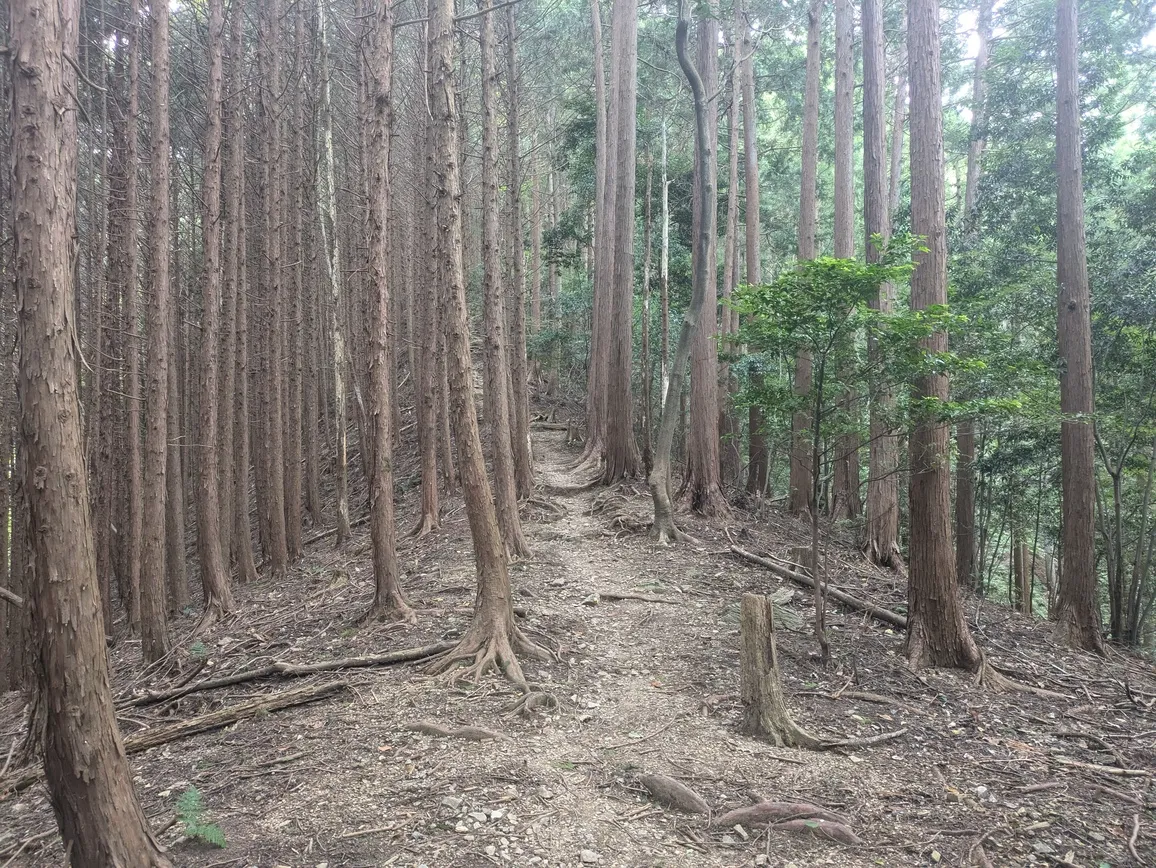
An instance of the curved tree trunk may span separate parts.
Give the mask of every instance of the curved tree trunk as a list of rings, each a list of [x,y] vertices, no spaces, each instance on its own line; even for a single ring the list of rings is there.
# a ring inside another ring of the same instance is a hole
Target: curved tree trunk
[[[686,476],[679,496],[685,496],[694,512],[710,516],[723,516],[731,514],[721,487],[718,397],[717,240],[717,169],[718,123],[717,101],[712,98],[704,107],[705,136],[695,139],[696,156],[693,186],[692,238],[706,237],[707,246],[700,250],[696,243],[692,249],[692,273],[697,273],[696,256],[705,259],[703,295],[692,337],[690,383],[690,414],[687,441]],[[704,93],[714,96],[719,88],[719,68],[718,59],[719,23],[716,0],[711,5],[710,13],[700,18],[697,29],[698,71]],[[706,153],[697,155],[699,147]]]
[[[82,444],[72,258],[77,171],[77,73],[66,58],[77,56],[80,11],[75,0],[45,4],[16,0],[9,5],[9,45],[12,68],[11,138],[12,197],[18,325],[20,422],[28,532],[36,577],[30,602],[39,644],[37,666],[39,706],[44,712],[44,769],[50,797],[70,864],[79,868],[169,866],[151,834],[133,789],[132,775],[117,727],[110,689]]]
[[[462,258],[461,190],[457,132],[459,122],[453,83],[453,0],[431,0],[428,30],[429,48],[429,100],[434,160],[433,200],[439,232],[438,246],[445,288],[446,369],[449,389],[450,417],[458,452],[462,488],[474,549],[478,581],[473,622],[455,649],[433,664],[433,669],[453,675],[459,665],[468,665],[467,675],[476,678],[495,666],[522,688],[528,687],[516,655],[519,651],[541,657],[544,652],[523,636],[513,620],[512,592],[505,549],[500,534],[483,455],[474,400],[467,300]]]

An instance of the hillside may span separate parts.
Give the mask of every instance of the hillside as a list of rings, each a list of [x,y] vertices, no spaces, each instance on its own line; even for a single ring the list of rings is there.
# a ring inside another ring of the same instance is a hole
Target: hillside
[[[315,685],[340,685],[309,704],[264,713],[132,755],[138,790],[159,839],[182,866],[288,866],[681,865],[1156,865],[1156,819],[1150,787],[1156,768],[1156,677],[1146,660],[1113,651],[1107,659],[1062,650],[1050,643],[1048,625],[972,599],[968,604],[973,629],[993,664],[1022,683],[1065,695],[1063,700],[978,687],[965,673],[908,670],[897,631],[834,606],[829,614],[833,662],[824,669],[811,657],[810,594],[730,555],[730,544],[784,556],[805,531],[783,515],[739,516],[725,526],[683,518],[702,545],[660,548],[629,528],[650,509],[644,491],[607,498],[597,490],[552,494],[525,514],[534,557],[515,566],[513,579],[527,629],[558,654],[553,663],[527,665],[527,676],[558,702],[522,713],[509,710],[516,697],[500,677],[454,687],[422,675],[421,662],[307,673],[287,671],[154,703],[148,694],[281,662],[304,665],[433,645],[460,633],[469,620],[474,569],[461,503],[452,500],[439,533],[402,543],[403,583],[419,616],[416,627],[359,626],[370,595],[368,540],[363,529],[341,551],[318,539],[286,583],[239,586],[239,611],[199,639],[181,642],[164,664],[140,675],[138,642],[124,640],[112,652],[122,731],[129,737],[248,701]],[[738,602],[749,591],[778,594],[780,658],[788,701],[800,723],[833,739],[871,736],[905,727],[906,735],[878,746],[818,753],[776,748],[738,734]],[[864,844],[850,847],[787,831],[725,826],[651,802],[637,778],[652,772],[678,778],[702,796],[716,815],[761,799],[810,802],[842,815]],[[36,783],[0,798],[0,867],[59,865],[63,856],[44,788]],[[881,605],[901,605],[904,581],[867,567],[853,550],[837,550],[832,559],[839,586]],[[186,839],[175,806],[191,786],[202,798],[200,823],[224,833],[225,849]],[[536,432],[537,460],[546,482],[558,482],[573,456],[561,431]],[[0,705],[0,746],[13,743],[23,713],[12,693]]]

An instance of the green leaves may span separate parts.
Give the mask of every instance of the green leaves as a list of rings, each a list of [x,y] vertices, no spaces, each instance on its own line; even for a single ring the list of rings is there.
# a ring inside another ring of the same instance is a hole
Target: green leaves
[[[201,795],[195,787],[189,787],[178,799],[176,809],[177,819],[182,825],[185,836],[222,849],[226,847],[226,841],[223,831],[215,824],[203,822],[204,806]]]

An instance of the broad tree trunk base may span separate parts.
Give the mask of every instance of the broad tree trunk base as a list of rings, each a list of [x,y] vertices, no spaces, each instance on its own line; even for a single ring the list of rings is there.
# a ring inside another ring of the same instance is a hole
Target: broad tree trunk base
[[[513,622],[512,614],[494,616],[479,610],[469,629],[455,647],[426,666],[426,671],[450,685],[463,681],[477,683],[491,670],[497,670],[522,692],[527,694],[531,691],[518,659],[519,654],[533,659],[545,661],[552,659],[549,652],[529,639]]]
[[[423,512],[415,525],[409,533],[410,538],[421,539],[440,527],[440,523],[437,516],[429,512]]]
[[[783,697],[775,643],[773,604],[769,598],[755,594],[744,594],[741,603],[740,625],[741,641],[740,659],[741,693],[745,708],[741,726],[742,732],[769,741],[780,747],[791,747],[819,750],[823,748],[824,742],[796,723],[791,716]]]
[[[1082,623],[1075,609],[1070,607],[1065,607],[1058,612],[1053,636],[1055,640],[1066,647],[1088,651],[1103,656],[1105,652],[1100,630],[1092,623]]]
[[[358,623],[364,624],[376,622],[395,623],[401,625],[409,625],[416,624],[417,618],[415,611],[411,608],[403,596],[399,594],[388,594],[380,598],[376,598]]]

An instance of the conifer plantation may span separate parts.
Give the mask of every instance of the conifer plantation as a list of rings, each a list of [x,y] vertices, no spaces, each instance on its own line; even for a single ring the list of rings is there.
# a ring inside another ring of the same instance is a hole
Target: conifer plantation
[[[217,0],[1,0],[0,206],[0,482],[0,867],[737,865],[1155,865],[1156,654],[1156,5],[1095,0]]]

